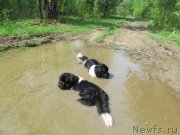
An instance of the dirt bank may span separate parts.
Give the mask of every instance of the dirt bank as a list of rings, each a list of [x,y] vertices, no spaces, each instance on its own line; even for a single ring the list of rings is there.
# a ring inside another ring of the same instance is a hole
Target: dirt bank
[[[170,86],[177,92],[173,93],[176,95],[180,95],[180,48],[174,45],[173,46],[173,42],[169,41],[165,44],[159,44],[155,41],[150,38],[149,36],[150,32],[145,29],[144,26],[140,27],[138,27],[142,29],[137,29],[137,28],[133,26],[128,26],[130,27],[121,27],[121,32],[113,36],[106,38],[105,42],[100,44],[90,41],[89,41],[91,45],[99,46],[109,48],[117,49],[126,53],[123,53],[128,56],[135,62],[141,65],[142,69],[145,71],[147,79],[151,80],[156,79],[160,80],[161,82],[166,83]]]
[[[67,36],[61,35],[49,35],[44,34],[44,35],[28,36],[24,36],[20,37],[16,36],[10,37],[1,37],[0,40],[0,52],[7,51],[11,49],[13,49],[23,47],[32,47],[45,44],[56,42],[63,40],[71,39],[72,38]]]

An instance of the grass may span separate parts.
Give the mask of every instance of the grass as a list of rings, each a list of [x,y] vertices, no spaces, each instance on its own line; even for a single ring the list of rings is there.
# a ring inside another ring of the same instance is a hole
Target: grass
[[[117,26],[120,24],[127,24],[133,20],[132,18],[112,17],[113,18],[101,19],[91,19],[83,20],[76,17],[62,17],[58,19],[60,20],[58,21],[54,21],[44,20],[34,19],[14,20],[12,21],[0,22],[0,37],[17,36],[21,37],[26,36],[48,35],[55,34],[76,35],[84,35],[89,33],[95,29],[100,28],[105,28],[106,30],[101,33],[101,35],[96,38],[97,43],[98,42],[103,42],[105,38],[116,33],[118,30]],[[169,40],[173,41],[178,45],[176,46],[180,46],[180,35],[179,37],[180,31],[178,30],[171,32],[160,29],[154,29],[150,35],[150,39],[151,38],[155,40],[160,44],[166,43],[168,39]],[[28,41],[24,43],[21,43],[25,46],[36,46],[36,43],[30,42],[32,41]],[[0,50],[6,50],[5,48],[1,47],[0,46]]]
[[[41,45],[41,42],[40,41],[30,40],[26,40],[22,42],[21,42],[19,46],[26,47],[33,47]]]
[[[98,28],[104,27],[109,28],[116,27],[118,23],[125,21],[127,21],[122,19],[123,20],[113,19],[114,18],[109,19],[91,20],[93,19],[85,20],[81,20],[75,17],[64,17],[59,19],[66,23],[62,23],[45,20],[31,19],[22,20],[10,21],[4,22],[0,24],[0,37],[13,36],[32,36],[42,34],[67,34],[71,35],[82,34],[86,34],[90,32],[92,30]]]
[[[5,46],[2,44],[0,44],[0,52],[6,51],[10,49],[12,47],[8,45]]]
[[[172,32],[161,29],[160,29],[156,28],[158,29],[151,31],[154,33],[150,34],[150,38],[156,41],[157,43],[162,44],[166,43],[168,41],[172,41],[176,43],[175,45],[180,47],[180,32],[179,30],[175,30]]]
[[[84,29],[83,29],[79,26],[68,25],[56,24],[55,25],[50,23],[45,22],[41,22],[41,20],[22,20],[15,22],[14,21],[10,22],[6,22],[6,23],[0,26],[0,37],[11,36],[32,36],[42,34],[52,34],[57,33],[62,34],[67,33],[65,34],[73,33],[71,34],[79,33],[83,33],[88,31],[90,29],[87,27]],[[34,22],[34,24],[31,24],[31,22]]]
[[[150,38],[154,40],[159,44],[163,44],[167,42],[160,37],[153,34],[152,35],[151,33]]]
[[[114,34],[118,31],[116,28],[110,28],[101,33],[101,35],[96,38],[95,41],[99,43],[103,42],[106,38],[107,37]]]
[[[112,18],[106,19],[100,19],[94,20],[92,19],[82,20],[76,17],[61,17],[59,20],[61,21],[53,21],[45,20],[33,19],[15,20],[0,22],[0,42],[1,42],[1,38],[6,37],[11,37],[16,36],[20,37],[29,36],[50,35],[56,34],[71,35],[84,35],[89,33],[95,29],[100,28],[106,28],[107,30],[103,32],[101,36],[96,40],[99,42],[103,42],[104,39],[108,36],[113,34],[116,30],[119,23],[127,23],[127,20],[123,19]],[[49,43],[49,40],[43,41],[25,40],[15,45],[8,44],[8,41],[6,45],[6,43],[0,43],[0,52],[6,51],[13,48],[33,47],[41,45],[47,43]]]

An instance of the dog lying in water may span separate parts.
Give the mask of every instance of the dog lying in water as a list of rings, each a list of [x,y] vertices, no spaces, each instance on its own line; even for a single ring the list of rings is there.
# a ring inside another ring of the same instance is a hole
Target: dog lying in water
[[[104,121],[106,126],[111,127],[113,122],[112,116],[110,114],[109,104],[109,100],[108,96],[101,88],[94,84],[83,79],[83,78],[73,75],[75,74],[67,73],[62,73],[59,78],[58,87],[63,90],[67,90],[74,89],[74,90],[79,92],[79,96],[81,97],[78,101],[80,102],[84,105],[89,106],[96,106],[97,108],[98,114],[102,117]]]
[[[109,70],[107,66],[105,64],[101,63],[94,59],[90,59],[86,56],[82,55],[84,54],[78,53],[77,57],[80,63],[84,62],[83,63],[83,65],[89,70],[89,74],[93,77],[101,78],[105,78],[107,79],[109,78],[109,74],[108,70]]]

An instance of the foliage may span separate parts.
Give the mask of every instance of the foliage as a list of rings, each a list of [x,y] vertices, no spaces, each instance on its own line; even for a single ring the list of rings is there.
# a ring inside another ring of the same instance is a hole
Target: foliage
[[[105,38],[116,33],[114,32],[117,32],[117,29],[116,29],[112,27],[108,29],[103,32],[102,33],[101,35],[96,38],[96,42],[100,42],[99,43],[103,42]]]
[[[20,20],[3,22],[4,23],[0,24],[0,37],[9,36],[25,36],[43,34],[54,34],[58,33],[63,34],[72,34],[70,35],[79,34],[86,34],[92,30],[96,28],[106,27],[107,28],[116,27],[119,22],[120,21],[115,18],[109,19],[104,19],[98,20],[88,19],[83,21],[76,17],[64,17],[65,24],[62,24],[57,22],[45,20],[33,19]]]
[[[148,6],[148,1],[142,0],[134,0],[133,3],[132,7],[133,11],[133,16],[139,18],[141,18],[145,16]]]
[[[90,13],[90,9],[89,8],[86,0],[76,0],[76,9],[79,16],[79,17],[87,19],[88,18]]]
[[[37,16],[37,0],[0,0],[0,13],[1,19],[7,19],[5,18],[8,17],[8,19],[12,19],[27,18],[33,18]],[[6,14],[7,16],[4,18],[2,17]]]
[[[116,14],[121,16],[125,17],[130,15],[131,17],[132,13],[132,9],[131,9],[133,2],[132,4],[132,0],[122,0],[124,1],[119,1],[119,2],[116,9]]]
[[[149,14],[149,18],[153,20],[154,20],[156,26],[160,27],[171,28],[173,27],[178,28],[180,23],[180,17],[178,13],[180,10],[180,5],[178,1],[176,0],[170,0],[172,1],[166,0],[149,0],[150,7],[149,8],[150,13]]]
[[[155,26],[155,24],[154,20],[149,20],[148,23],[148,28],[153,29]]]
[[[117,5],[116,0],[96,0],[97,8],[98,6],[98,11],[101,13],[100,16],[107,17],[108,17],[112,14],[114,9],[115,9],[116,5]]]
[[[179,45],[180,47],[180,38],[179,34],[180,36],[180,31],[178,30],[176,30],[172,32],[166,31],[168,30],[159,29],[155,29],[151,32],[153,32],[150,36],[151,38],[155,40],[159,43],[162,44],[167,42],[168,41],[174,41],[178,47]]]
[[[35,47],[40,45],[42,44],[38,41],[32,40],[27,40],[22,42],[21,42],[20,46],[23,47]]]
[[[12,10],[7,9],[3,9],[1,12],[1,16],[2,20],[8,21],[9,19],[10,21],[10,13]]]
[[[137,18],[141,18],[149,20],[149,28],[154,29],[158,27],[163,28],[167,30],[173,31],[180,28],[180,0],[4,0],[0,0],[0,20],[6,22],[3,24],[6,24],[8,20],[27,19],[37,19],[38,15],[39,7],[36,1],[42,1],[42,16],[46,16],[47,12],[45,9],[45,1],[52,5],[53,1],[57,7],[58,11],[58,18],[63,19],[60,21],[64,22],[67,20],[62,17],[73,16],[78,16],[81,21],[92,18],[94,22],[95,20],[102,18],[106,18],[119,15],[125,17],[129,16],[133,16]],[[16,34],[22,32],[7,32],[13,30],[15,25],[8,24],[1,29],[0,33],[8,33],[12,33]],[[23,29],[28,33],[33,33],[32,30],[29,30],[29,27]],[[55,26],[48,26],[47,29],[51,27],[53,33]],[[44,27],[43,30],[35,30],[36,32],[45,30],[46,34],[47,32]],[[56,13],[57,9],[53,12],[51,12],[51,16]],[[57,18],[56,14],[54,18]],[[7,26],[10,26],[8,29]]]

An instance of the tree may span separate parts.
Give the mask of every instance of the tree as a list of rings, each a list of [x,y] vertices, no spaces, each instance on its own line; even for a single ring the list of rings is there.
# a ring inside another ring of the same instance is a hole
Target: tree
[[[115,9],[117,5],[117,0],[96,0],[96,3],[99,11],[102,15],[102,16],[106,18],[109,17],[111,11],[115,10]]]
[[[37,0],[38,10],[38,17],[42,19],[43,18],[42,9],[42,0]]]
[[[118,0],[117,5],[118,5],[116,9],[116,13],[114,14],[119,15],[125,17],[129,15],[132,15],[132,7],[133,1],[131,0]]]
[[[57,9],[58,5],[58,0],[44,0],[44,8],[45,10],[46,18],[51,20],[56,19],[57,19],[58,15],[58,7]]]
[[[150,6],[148,9],[149,11],[149,15],[148,17],[154,21],[156,26],[164,27],[168,28],[169,27],[177,27],[177,29],[180,23],[180,19],[178,19],[180,16],[179,17],[174,13],[178,13],[180,8],[180,3],[177,1],[179,0],[157,0],[159,1],[155,0],[149,0]],[[178,6],[178,2],[179,3],[179,9]]]
[[[134,0],[133,3],[132,8],[133,12],[133,16],[139,18],[141,18],[145,16],[147,11],[147,9],[149,5],[149,4],[148,0]]]

